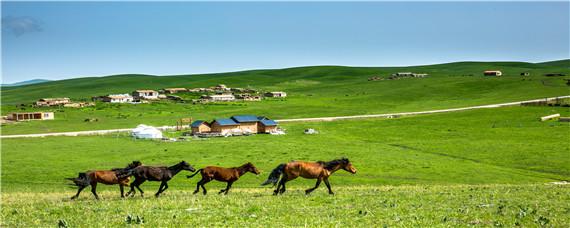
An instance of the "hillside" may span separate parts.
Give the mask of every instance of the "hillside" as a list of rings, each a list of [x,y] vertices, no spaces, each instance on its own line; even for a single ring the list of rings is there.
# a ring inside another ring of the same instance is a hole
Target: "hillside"
[[[31,80],[24,81],[8,84],[3,84],[0,86],[5,87],[21,86],[26,85],[36,84],[48,82],[51,80],[39,79],[33,79]]]
[[[526,71],[540,75],[546,72],[570,72],[570,60],[555,61],[535,64],[522,62],[461,62],[423,66],[401,67],[354,67],[332,66],[316,66],[269,70],[258,70],[224,73],[188,75],[159,76],[135,74],[116,75],[103,77],[89,77],[48,82],[40,84],[35,84],[6,88],[2,88],[2,98],[3,104],[14,104],[34,101],[44,97],[68,97],[77,99],[88,98],[92,96],[113,93],[125,93],[137,89],[145,88],[158,89],[166,87],[205,87],[223,83],[238,87],[254,86],[261,87],[266,87],[283,82],[302,79],[309,80],[316,80],[325,83],[330,80],[335,81],[357,81],[371,76],[380,75],[386,76],[394,72],[403,71],[424,72],[436,77],[443,76],[480,75],[483,70],[492,69],[500,69],[507,75],[517,76],[522,71]]]
[[[398,68],[323,66],[303,67],[273,70],[257,70],[216,74],[171,76],[125,75],[72,79],[25,86],[3,88],[2,94],[2,114],[18,111],[32,111],[41,110],[56,111],[56,119],[51,121],[36,121],[3,126],[2,134],[18,134],[122,128],[131,128],[142,123],[152,125],[174,125],[177,119],[189,117],[207,120],[239,114],[252,114],[268,116],[277,119],[369,114],[428,110],[461,107],[514,101],[564,95],[569,95],[569,87],[565,83],[569,76],[561,77],[546,77],[542,74],[555,72],[570,75],[570,69],[561,67],[568,60],[560,62],[542,63],[538,64],[511,62],[466,62]],[[285,91],[290,95],[285,99],[270,99],[257,102],[242,102],[220,103],[203,105],[199,104],[164,102],[138,105],[124,104],[99,104],[95,107],[90,107],[79,109],[37,108],[16,106],[15,104],[28,104],[42,97],[69,97],[75,100],[89,100],[90,97],[112,93],[128,93],[136,89],[158,89],[166,87],[209,87],[217,84],[225,84],[231,87],[251,87],[263,90]],[[369,76],[377,76],[386,77],[393,73],[404,71],[419,72],[431,74],[426,78],[411,78],[396,80],[368,81]],[[501,69],[505,74],[501,77],[483,77],[481,72],[487,69]],[[531,72],[531,77],[521,77],[520,72]],[[97,119],[97,122],[84,122],[88,118]]]

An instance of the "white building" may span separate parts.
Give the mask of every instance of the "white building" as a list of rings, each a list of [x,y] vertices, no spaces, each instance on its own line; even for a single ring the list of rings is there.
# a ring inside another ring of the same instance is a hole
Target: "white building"
[[[104,102],[117,103],[129,103],[134,101],[134,99],[131,95],[127,94],[109,94],[108,96],[104,96],[101,100]]]
[[[221,94],[219,95],[209,95],[203,96],[203,99],[210,101],[233,101],[235,100],[235,96],[231,94]]]
[[[132,95],[135,100],[140,100],[144,99],[151,100],[159,99],[158,97],[159,93],[157,91],[151,90],[137,90],[133,92]]]

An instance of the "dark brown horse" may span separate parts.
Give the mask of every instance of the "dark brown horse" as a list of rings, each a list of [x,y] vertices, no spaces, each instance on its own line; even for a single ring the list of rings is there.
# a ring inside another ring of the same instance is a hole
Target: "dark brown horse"
[[[193,194],[199,193],[200,187],[203,189],[203,194],[206,195],[207,191],[204,186],[204,185],[212,180],[215,180],[228,183],[225,189],[220,190],[219,194],[223,193],[228,194],[233,182],[237,181],[241,176],[248,172],[253,173],[257,175],[260,173],[256,167],[251,163],[249,162],[239,167],[227,168],[212,166],[208,166],[202,169],[200,169],[195,173],[186,177],[191,178],[200,172],[202,178],[197,184],[196,189]]]
[[[91,191],[97,200],[99,198],[96,192],[97,183],[109,185],[119,184],[120,187],[121,197],[124,197],[124,186],[129,186],[130,178],[128,177],[123,177],[119,178],[122,174],[126,173],[135,168],[143,164],[139,161],[134,161],[125,168],[116,168],[109,170],[93,170],[81,173],[75,178],[65,178],[72,181],[73,181],[76,186],[78,186],[78,190],[76,194],[71,199],[77,198],[82,190],[91,184]]]
[[[342,158],[326,162],[321,161],[315,162],[294,161],[287,163],[281,164],[272,171],[268,179],[261,185],[266,185],[271,183],[275,186],[279,180],[279,183],[273,195],[282,194],[286,191],[285,183],[294,179],[300,176],[309,179],[317,179],[315,187],[306,190],[305,193],[308,194],[318,188],[321,182],[324,181],[329,191],[329,194],[334,194],[331,188],[328,178],[337,170],[342,169],[355,175],[356,170],[347,158]],[[280,175],[282,176],[280,182],[279,179]]]
[[[194,173],[195,169],[191,165],[184,161],[182,161],[175,165],[168,167],[139,166],[131,170],[123,176],[134,176],[135,180],[130,185],[131,188],[127,195],[128,196],[132,194],[133,197],[135,193],[135,188],[137,188],[141,194],[141,198],[145,194],[139,186],[146,181],[160,181],[161,183],[159,189],[155,195],[157,197],[168,188],[167,182],[173,178],[178,173],[183,170],[187,170]]]

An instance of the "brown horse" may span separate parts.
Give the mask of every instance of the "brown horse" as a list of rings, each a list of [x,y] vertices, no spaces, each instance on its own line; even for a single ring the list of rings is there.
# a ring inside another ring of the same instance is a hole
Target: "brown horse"
[[[186,177],[191,178],[200,172],[202,178],[197,184],[196,189],[193,194],[199,193],[200,187],[203,189],[203,194],[206,195],[207,191],[204,186],[204,185],[212,180],[215,180],[228,183],[225,189],[220,190],[219,194],[223,193],[228,194],[233,182],[237,181],[241,176],[248,172],[253,173],[257,175],[260,173],[256,167],[251,163],[249,162],[239,167],[227,168],[212,166],[208,166],[202,169],[200,169],[195,173]]]
[[[79,195],[82,190],[91,184],[91,191],[97,200],[99,198],[96,192],[97,183],[109,185],[119,184],[120,187],[121,197],[124,197],[124,186],[129,186],[130,178],[128,177],[123,177],[119,178],[119,176],[143,164],[139,161],[134,161],[125,168],[116,168],[109,170],[95,170],[79,173],[78,177],[74,178],[65,178],[72,181],[73,181],[76,186],[78,186],[78,190],[76,194],[70,199],[76,199]]]
[[[160,181],[161,183],[159,189],[155,195],[157,197],[168,188],[167,182],[173,178],[178,173],[183,170],[187,170],[194,173],[195,169],[191,165],[184,161],[182,161],[175,165],[168,167],[139,166],[131,170],[123,176],[134,176],[135,180],[130,185],[131,188],[127,195],[128,196],[132,194],[133,197],[135,193],[135,186],[141,194],[142,198],[144,193],[139,186],[146,181]]]
[[[321,161],[315,162],[294,161],[287,163],[281,164],[272,171],[268,179],[261,185],[266,185],[272,183],[274,187],[278,181],[280,176],[282,175],[281,179],[277,188],[274,192],[274,195],[283,194],[286,190],[285,183],[294,179],[300,176],[309,179],[317,179],[315,187],[306,190],[305,193],[308,194],[318,188],[321,182],[324,181],[330,194],[334,194],[331,187],[328,179],[336,170],[343,169],[355,175],[356,170],[347,158],[342,158],[326,162]]]

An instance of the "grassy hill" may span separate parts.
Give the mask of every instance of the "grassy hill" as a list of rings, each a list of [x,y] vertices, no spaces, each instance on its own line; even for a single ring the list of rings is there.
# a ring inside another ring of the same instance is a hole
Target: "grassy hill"
[[[2,114],[18,111],[50,110],[56,112],[56,121],[36,121],[3,126],[3,134],[34,133],[98,129],[131,128],[142,123],[152,125],[174,125],[179,118],[188,117],[207,120],[239,114],[254,114],[268,116],[275,119],[367,114],[426,110],[486,104],[563,95],[569,95],[569,88],[564,81],[570,77],[543,77],[545,73],[559,72],[570,75],[570,69],[563,67],[569,60],[537,64],[513,62],[463,62],[424,66],[392,68],[324,66],[294,68],[275,70],[259,70],[217,74],[174,76],[125,75],[93,78],[82,78],[51,82],[34,85],[5,88],[2,92]],[[271,99],[258,102],[237,102],[218,104],[198,105],[163,102],[139,105],[123,104],[99,104],[95,107],[76,109],[41,108],[21,107],[15,104],[32,102],[40,97],[69,97],[76,100],[87,100],[92,96],[114,93],[126,93],[140,88],[157,89],[168,87],[208,87],[221,83],[233,87],[252,87],[257,89],[286,91],[290,95],[285,99]],[[431,77],[420,79],[412,79],[373,81],[366,81],[371,76],[387,76],[398,71],[408,71],[429,73]],[[481,76],[484,69],[501,69],[505,75],[499,78]],[[520,72],[531,72],[531,77],[521,77]],[[97,118],[98,122],[83,122],[88,118]]]

